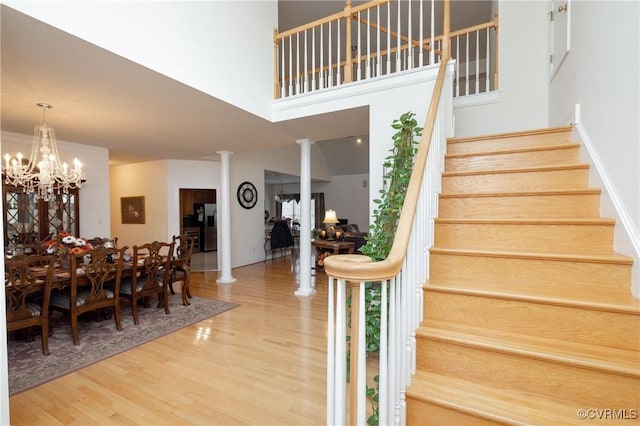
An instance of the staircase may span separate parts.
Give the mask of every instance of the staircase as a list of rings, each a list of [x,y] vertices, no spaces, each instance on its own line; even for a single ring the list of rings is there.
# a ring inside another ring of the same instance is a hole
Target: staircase
[[[572,142],[571,126],[520,133],[449,140],[435,230],[435,243],[430,252],[430,280],[424,287],[424,320],[417,334],[417,372],[407,393],[407,425],[571,424],[634,423],[640,414],[640,301],[630,294],[632,259],[613,252],[613,220],[599,217],[599,189],[588,188],[588,165],[579,162],[579,144]]]

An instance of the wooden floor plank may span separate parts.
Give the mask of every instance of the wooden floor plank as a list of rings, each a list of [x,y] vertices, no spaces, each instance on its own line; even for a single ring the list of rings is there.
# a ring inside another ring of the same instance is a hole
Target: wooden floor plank
[[[264,262],[233,270],[236,283],[224,285],[216,284],[218,272],[197,272],[192,275],[191,290],[193,295],[238,303],[239,307],[110,358],[10,398],[11,422],[12,426],[31,425],[68,424],[211,425],[217,424],[274,425],[325,425],[326,407],[326,345],[327,309],[326,276],[318,272],[317,294],[310,297],[298,297],[293,294],[298,286],[289,259]]]

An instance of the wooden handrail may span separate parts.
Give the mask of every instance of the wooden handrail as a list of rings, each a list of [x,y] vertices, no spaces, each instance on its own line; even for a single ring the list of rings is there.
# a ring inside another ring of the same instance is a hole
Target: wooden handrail
[[[451,32],[449,34],[449,39],[461,35],[494,27],[497,32],[498,20],[497,14],[494,20]],[[409,43],[401,44],[399,50],[397,46],[375,52],[360,54],[360,61],[366,61],[379,56],[382,57],[401,51],[409,49]],[[346,65],[346,60],[339,63],[335,63],[330,66],[326,65],[321,68],[319,67],[312,69],[290,76],[289,79],[294,79],[310,75],[318,74],[321,71],[327,71],[331,68],[334,69]],[[417,48],[421,43],[425,51],[430,51],[436,42],[444,39],[444,35],[443,34],[430,38],[426,38],[422,40],[413,40],[410,45]],[[387,28],[367,21],[362,18],[358,21],[374,29],[378,29],[384,33],[390,32]],[[274,82],[276,98],[279,97],[279,74],[274,72],[275,84]],[[275,48],[277,53],[277,44],[284,33],[279,34],[274,29],[274,40],[276,40]],[[278,70],[277,54],[274,53],[275,61],[274,69]],[[442,56],[442,50],[436,49],[433,51],[438,55]],[[408,42],[408,37],[400,36],[403,41]],[[391,31],[391,35],[396,37],[397,33]],[[295,32],[299,31],[303,27],[298,27]],[[352,10],[357,9],[353,6]],[[288,33],[294,30],[289,30]]]
[[[450,41],[443,45],[442,57],[434,90],[427,115],[414,165],[391,250],[388,257],[384,260],[375,263],[368,256],[360,255],[337,255],[326,258],[324,262],[325,271],[328,276],[353,282],[372,281],[378,281],[394,277],[400,272],[406,255],[423,177],[444,82],[447,64],[450,58]],[[445,40],[450,40],[450,7],[449,0],[444,1],[444,21],[443,36]]]

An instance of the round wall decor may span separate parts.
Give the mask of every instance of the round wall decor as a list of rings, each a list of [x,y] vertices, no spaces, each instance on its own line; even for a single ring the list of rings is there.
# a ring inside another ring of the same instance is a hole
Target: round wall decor
[[[245,181],[238,186],[237,193],[237,198],[240,205],[246,209],[250,209],[254,207],[257,201],[257,191],[255,187],[251,182]]]

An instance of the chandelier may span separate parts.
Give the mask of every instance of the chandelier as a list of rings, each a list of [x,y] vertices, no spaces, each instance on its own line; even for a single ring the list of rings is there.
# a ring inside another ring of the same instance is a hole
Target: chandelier
[[[81,162],[76,158],[73,162],[73,167],[69,168],[67,164],[60,161],[54,130],[46,124],[45,118],[46,110],[52,108],[51,104],[39,103],[37,105],[42,108],[43,119],[41,124],[35,126],[33,142],[30,155],[27,163],[25,158],[19,152],[14,159],[9,154],[5,154],[5,164],[2,169],[5,179],[5,183],[17,186],[22,186],[25,193],[35,194],[36,198],[48,201],[53,200],[57,194],[68,193],[69,189],[80,188],[84,179],[84,175]]]

